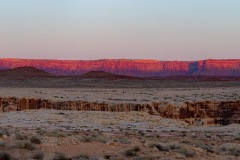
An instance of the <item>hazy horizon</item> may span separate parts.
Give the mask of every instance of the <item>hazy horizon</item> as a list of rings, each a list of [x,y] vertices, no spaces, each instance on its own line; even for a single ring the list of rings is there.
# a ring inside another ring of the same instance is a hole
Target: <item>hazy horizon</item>
[[[185,0],[170,0],[166,1],[162,0],[110,0],[81,0],[77,1],[73,0],[30,0],[0,0],[0,58],[41,59],[76,60],[120,59],[146,59],[168,61],[178,60],[185,61],[212,59],[240,59],[240,49],[240,1],[236,0],[227,1],[223,0],[203,0],[199,1]]]

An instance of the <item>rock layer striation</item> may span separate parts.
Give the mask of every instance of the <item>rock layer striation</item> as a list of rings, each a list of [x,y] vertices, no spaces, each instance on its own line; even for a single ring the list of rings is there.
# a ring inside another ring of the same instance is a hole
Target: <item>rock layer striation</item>
[[[122,112],[128,112],[132,111],[145,112],[149,113],[151,115],[158,115],[164,118],[167,118],[183,120],[192,125],[214,125],[216,120],[221,120],[225,115],[228,120],[232,120],[233,123],[240,123],[240,100],[232,101],[224,101],[220,102],[208,101],[189,103],[187,102],[182,105],[174,105],[167,102],[163,102],[147,104],[119,103],[121,104],[102,103],[81,101],[55,101],[43,99],[38,99],[30,98],[32,99],[24,98],[19,98],[12,97],[8,98],[0,98],[0,112],[17,111],[27,110],[34,109],[54,109],[59,110],[94,111]]]

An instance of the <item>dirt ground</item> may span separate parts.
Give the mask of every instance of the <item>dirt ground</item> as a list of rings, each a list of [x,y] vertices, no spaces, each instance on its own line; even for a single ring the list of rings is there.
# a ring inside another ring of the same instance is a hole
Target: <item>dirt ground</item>
[[[18,159],[45,159],[47,160],[58,159],[142,159],[146,160],[153,159],[216,159],[220,160],[227,159],[239,159],[240,149],[240,125],[234,124],[223,127],[200,127],[188,126],[185,122],[168,119],[165,119],[158,116],[150,116],[146,113],[136,112],[121,113],[107,112],[81,111],[65,111],[41,109],[35,110],[15,112],[7,112],[0,114],[1,121],[0,124],[0,155],[6,153]]]
[[[107,112],[85,111],[68,111],[40,109],[41,110],[31,110],[0,113],[0,160],[10,159],[29,160],[27,159],[61,160],[74,159],[72,160],[83,159],[102,160],[106,159],[119,160],[129,159],[136,160],[152,160],[191,159],[236,160],[240,159],[240,124],[233,124],[226,126],[213,126],[209,127],[199,126],[189,126],[186,122],[163,118],[143,112]],[[189,87],[184,87],[187,83],[177,85],[175,81],[171,87],[171,83],[164,82],[158,85],[163,87],[146,87],[147,85],[140,87],[103,87],[105,84],[100,87],[93,86],[89,87],[84,86],[84,82],[82,87],[65,87],[61,88],[55,87],[39,87],[3,86],[0,82],[0,97],[39,98],[54,100],[80,100],[94,102],[119,103],[148,103],[164,101],[174,104],[180,104],[187,101],[192,102],[197,101],[214,100],[219,101],[240,99],[240,86],[239,82],[216,82],[216,84],[210,85],[214,82],[204,83],[191,83]],[[148,86],[154,86],[153,83]]]
[[[240,100],[240,83],[238,87],[219,87],[207,88],[203,87],[195,88],[196,87],[190,88],[115,88],[111,89],[107,88],[20,88],[0,87],[0,97],[15,97],[20,98],[24,97],[29,98],[39,98],[53,100],[58,101],[65,100],[63,101],[74,100],[79,100],[91,102],[121,103],[136,103],[140,104],[145,103],[149,103],[163,101],[168,102],[172,104],[180,104],[187,101],[190,102],[211,100],[209,101],[215,101]]]

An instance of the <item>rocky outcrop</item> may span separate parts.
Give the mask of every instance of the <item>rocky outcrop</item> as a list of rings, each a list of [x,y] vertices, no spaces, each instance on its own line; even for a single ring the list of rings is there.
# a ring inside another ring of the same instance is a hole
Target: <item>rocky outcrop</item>
[[[240,100],[236,100],[238,101],[220,101],[222,102],[208,101],[190,103],[186,102],[186,104],[182,106],[174,106],[170,105],[160,108],[159,113],[160,111],[160,116],[168,118],[178,119],[182,119],[184,120],[191,125],[208,125],[221,124],[236,123],[240,123]]]
[[[89,60],[83,61],[61,60],[41,60],[19,59],[0,59],[0,69],[9,69],[19,67],[28,66],[37,68],[53,74],[62,75],[76,75],[89,72],[90,71],[101,71],[123,75],[141,77],[155,77],[178,76],[240,76],[240,59],[236,60],[214,60],[188,61],[168,61],[146,60],[133,60],[121,59],[111,60],[107,59],[103,60]]]
[[[99,103],[95,102],[77,101],[54,101],[43,99],[38,99],[30,98],[32,99],[22,98],[18,98],[12,97],[10,98],[0,98],[0,111],[3,112],[14,111],[18,111],[43,108],[44,109],[69,110],[74,110],[78,111],[82,110],[87,111],[97,111],[120,112],[126,112],[133,111],[146,112],[152,115],[158,115],[164,118],[167,118],[183,120],[192,125],[212,125],[220,122],[226,118],[225,120],[231,121],[235,123],[240,123],[240,100],[236,101],[231,101],[217,102],[209,101],[190,103],[186,102],[185,104],[178,106],[170,104],[166,102],[162,102],[149,104],[133,104],[129,103],[115,104]]]

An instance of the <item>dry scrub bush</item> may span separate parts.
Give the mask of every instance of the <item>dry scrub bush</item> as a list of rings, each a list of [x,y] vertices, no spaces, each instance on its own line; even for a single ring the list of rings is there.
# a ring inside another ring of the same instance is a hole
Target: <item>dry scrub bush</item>
[[[240,156],[240,145],[233,144],[231,145],[225,145],[220,147],[220,152],[224,152],[225,154],[232,155],[238,157],[236,156]]]
[[[17,148],[30,150],[34,150],[35,148],[35,146],[29,141],[23,140],[25,141],[21,141],[17,143]]]
[[[50,132],[49,133],[48,131],[47,136],[52,137],[66,137],[66,135],[60,131],[56,130]]]
[[[31,142],[35,144],[41,144],[41,139],[40,138],[36,136],[32,136],[30,139]]]
[[[0,160],[14,160],[14,158],[12,158],[12,157],[9,153],[5,152],[1,152],[0,150]]]
[[[43,160],[44,158],[44,153],[42,151],[38,151],[40,152],[37,152],[32,155],[32,159],[37,160]]]

